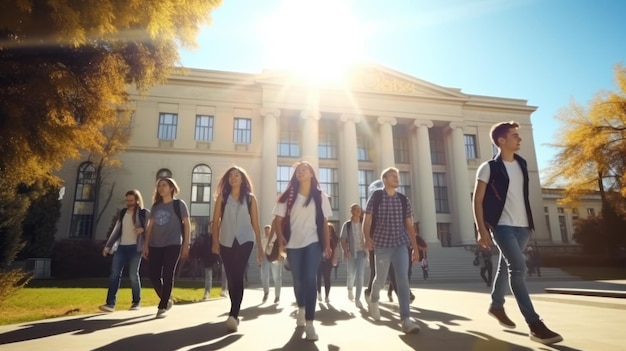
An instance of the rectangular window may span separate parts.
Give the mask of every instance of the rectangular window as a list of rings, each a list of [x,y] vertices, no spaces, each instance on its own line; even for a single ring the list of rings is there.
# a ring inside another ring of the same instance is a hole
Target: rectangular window
[[[445,164],[445,154],[444,149],[443,136],[440,129],[436,128],[429,128],[429,137],[431,156],[432,164],[441,164],[441,165]]]
[[[436,213],[449,213],[447,186],[446,180],[445,173],[433,173],[433,178],[435,199]]]
[[[393,140],[394,154],[395,162],[398,163],[409,164],[409,137],[406,131],[407,126],[403,125],[398,125],[393,127]]]
[[[175,140],[177,132],[177,125],[178,115],[170,113],[160,113],[159,116],[158,139],[161,140]]]
[[[319,122],[318,158],[323,159],[337,159],[337,133],[338,127],[330,120],[323,120]]]
[[[359,205],[365,210],[368,198],[369,185],[374,181],[374,172],[371,170],[359,170],[358,173],[359,198]]]
[[[398,188],[397,187],[397,191],[403,194],[411,201],[412,196],[411,192],[411,188],[410,173],[401,171],[399,173],[399,178],[400,184]]]
[[[477,157],[476,136],[474,135],[466,134],[465,136],[464,134],[465,144],[466,158],[469,159],[477,159]]]
[[[301,129],[300,118],[281,118],[279,139],[277,146],[277,155],[280,157],[300,157]]]
[[[357,135],[357,157],[358,161],[368,161],[370,160],[369,155],[369,139],[363,135]]]
[[[558,214],[564,214],[565,212],[564,213],[564,208],[562,207],[558,207],[557,210]]]
[[[290,166],[279,166],[281,165],[277,166],[277,194],[279,195],[283,193],[287,188],[289,181],[290,180],[294,170],[294,168]]]
[[[338,170],[335,168],[319,168],[319,180],[320,186],[323,191],[330,196],[331,206],[333,210],[339,210],[339,191]]]
[[[233,142],[237,144],[251,144],[251,119],[247,118],[234,118],[234,129]]]
[[[213,127],[214,117],[206,115],[196,115],[195,134],[195,141],[202,141],[209,142],[213,141]]]

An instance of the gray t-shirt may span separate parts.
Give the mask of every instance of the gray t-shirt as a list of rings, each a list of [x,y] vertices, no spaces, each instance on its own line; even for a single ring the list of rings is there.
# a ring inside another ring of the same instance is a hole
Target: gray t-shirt
[[[151,219],[154,224],[151,239],[149,246],[154,247],[163,247],[173,245],[182,245],[182,240],[181,223],[180,223],[174,210],[174,201],[167,203],[158,203],[153,206],[151,212]],[[180,206],[181,220],[189,216],[187,205],[183,200],[180,200]]]

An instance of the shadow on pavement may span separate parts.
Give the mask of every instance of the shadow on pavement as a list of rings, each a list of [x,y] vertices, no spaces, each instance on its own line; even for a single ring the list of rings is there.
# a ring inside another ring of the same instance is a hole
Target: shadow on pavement
[[[20,329],[0,334],[0,345],[38,339],[68,333],[74,332],[74,335],[79,335],[92,333],[100,330],[117,327],[127,326],[153,320],[155,316],[152,314],[124,319],[91,319],[102,315],[103,314],[80,317],[73,319],[68,319],[57,321],[47,321],[30,324],[25,324]]]

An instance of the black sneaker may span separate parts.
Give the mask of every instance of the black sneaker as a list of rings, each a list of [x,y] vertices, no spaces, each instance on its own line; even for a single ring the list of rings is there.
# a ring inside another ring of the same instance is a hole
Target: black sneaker
[[[547,328],[542,321],[537,321],[539,322],[529,324],[530,330],[530,339],[533,341],[544,344],[544,345],[548,345],[556,343],[563,341],[563,337]]]
[[[513,321],[509,319],[504,310],[504,308],[495,308],[491,307],[488,312],[489,315],[497,319],[498,320],[500,325],[507,328],[511,329],[515,329],[516,325]]]

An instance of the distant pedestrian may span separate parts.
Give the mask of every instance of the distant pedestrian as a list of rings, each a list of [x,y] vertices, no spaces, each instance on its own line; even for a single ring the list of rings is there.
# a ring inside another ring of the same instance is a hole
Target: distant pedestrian
[[[479,266],[480,270],[480,275],[484,282],[486,283],[487,287],[491,287],[492,285],[493,270],[491,248],[484,248],[478,247],[475,252],[475,263]]]
[[[322,284],[322,280],[324,280],[325,296],[325,302],[328,303],[330,302],[329,296],[331,287],[331,272],[332,268],[337,266],[338,259],[337,255],[339,251],[337,250],[339,239],[332,224],[328,223],[328,228],[330,235],[330,244],[331,252],[330,257],[322,259],[317,275],[317,291],[318,301],[322,302],[322,295],[321,290]]]
[[[160,299],[158,306],[156,317],[161,318],[165,317],[165,313],[174,305],[171,295],[174,284],[174,274],[179,258],[185,259],[189,256],[190,234],[189,212],[185,202],[175,198],[180,189],[173,178],[161,178],[157,181],[151,213],[151,217],[146,235],[143,251],[143,257],[149,260],[150,279],[155,291]]]
[[[128,263],[132,295],[131,310],[136,310],[140,308],[141,294],[141,287],[140,272],[141,258],[144,242],[144,235],[147,228],[150,212],[143,208],[143,200],[141,194],[138,190],[128,190],[125,195],[126,208],[122,209],[119,213],[118,218],[110,236],[102,252],[102,255],[113,254],[113,258],[106,301],[106,303],[98,308],[105,312],[114,312],[117,300],[117,296],[124,268]]]
[[[255,241],[257,242],[257,264],[261,263],[264,255],[261,243],[257,200],[253,193],[252,183],[244,169],[240,167],[234,166],[226,171],[219,181],[212,223],[213,244],[212,251],[216,254],[220,254],[227,278],[229,287],[228,288],[231,305],[228,318],[225,323],[228,331],[232,332],[237,331],[239,323],[239,314],[244,294],[244,278],[248,263]]]
[[[321,189],[314,170],[308,162],[302,162],[297,165],[285,191],[280,196],[273,212],[276,216],[276,231],[281,249],[287,247],[287,259],[291,270],[298,309],[296,323],[297,327],[304,327],[305,339],[314,341],[319,339],[313,324],[315,314],[317,290],[316,285],[317,272],[323,257],[331,258],[330,235],[328,228],[328,217],[332,216],[332,210],[328,197]]]
[[[274,283],[274,297],[275,295],[274,303],[278,303],[280,301],[280,297],[282,284],[282,273],[284,256],[279,254],[278,259],[272,262],[271,263],[265,255],[261,264],[261,280],[264,294],[262,300],[263,303],[267,301],[269,295],[270,277],[270,272]],[[274,242],[274,246],[279,244],[276,242],[275,229],[271,226],[267,224],[264,228],[264,234],[261,239],[261,243],[263,250],[267,246],[269,242]]]
[[[369,252],[365,244],[365,238],[362,229],[362,209],[357,203],[351,204],[351,217],[343,224],[340,237],[343,250],[343,255],[347,268],[347,281],[348,297],[350,301],[354,300],[357,307],[363,307],[360,300],[362,290],[364,283],[364,274],[366,262],[368,258]],[[353,288],[356,284],[356,295],[353,294]]]
[[[473,202],[474,217],[478,233],[477,240],[480,246],[486,249],[490,248],[493,240],[500,251],[499,266],[496,274],[491,296],[491,304],[488,313],[498,320],[500,324],[508,328],[515,328],[515,323],[509,319],[504,309],[506,288],[510,286],[519,308],[529,326],[531,340],[547,345],[562,341],[562,336],[547,328],[535,311],[527,289],[525,280],[526,270],[524,251],[534,227],[529,197],[529,174],[526,160],[517,154],[522,140],[519,134],[519,124],[515,122],[502,122],[491,127],[491,140],[499,150],[492,160],[485,162],[478,167]]]

